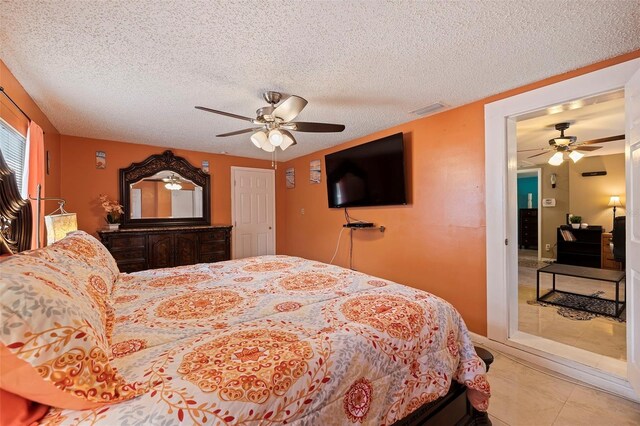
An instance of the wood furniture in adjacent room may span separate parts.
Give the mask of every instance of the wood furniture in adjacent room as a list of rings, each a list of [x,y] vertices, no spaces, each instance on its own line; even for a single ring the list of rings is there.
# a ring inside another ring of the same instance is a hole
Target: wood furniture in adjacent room
[[[622,269],[622,263],[615,260],[612,249],[610,244],[612,239],[612,233],[602,233],[601,264],[601,269],[607,269],[621,271]]]
[[[562,264],[599,268],[601,267],[601,260],[602,228],[598,227],[582,229],[575,229],[564,225],[557,229],[557,263]],[[575,241],[566,241],[562,234],[561,230],[567,230],[575,237]]]
[[[518,243],[519,247],[525,249],[529,248],[536,249],[538,248],[538,209],[527,209],[521,208],[519,210],[518,225]]]
[[[97,231],[101,240],[115,259],[121,272],[134,272],[149,269],[162,268],[200,263],[211,263],[230,259],[230,240],[231,226],[196,226],[192,227],[147,228],[133,229],[107,230]]]

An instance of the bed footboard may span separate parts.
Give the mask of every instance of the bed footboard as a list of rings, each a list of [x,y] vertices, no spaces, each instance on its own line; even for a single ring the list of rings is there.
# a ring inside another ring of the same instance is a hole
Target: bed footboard
[[[422,406],[408,416],[395,423],[394,426],[444,425],[450,425],[489,426],[492,424],[486,412],[481,412],[474,409],[466,397],[466,387],[454,381],[452,383],[448,393],[443,397]],[[494,359],[493,355],[487,350],[482,348],[476,347],[476,352],[481,359],[486,363],[487,372]]]

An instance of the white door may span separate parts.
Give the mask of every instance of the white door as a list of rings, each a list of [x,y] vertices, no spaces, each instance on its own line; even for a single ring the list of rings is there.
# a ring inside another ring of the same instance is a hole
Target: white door
[[[627,320],[628,334],[628,380],[640,396],[640,70],[638,70],[625,86],[626,142],[626,192],[626,228],[627,232],[626,241],[626,294],[628,302]]]
[[[137,219],[141,218],[141,189],[131,189],[131,206],[132,204],[131,213],[131,219]]]
[[[234,259],[263,255],[275,254],[275,175],[273,170],[232,167],[232,188],[233,242]]]
[[[202,187],[196,186],[193,192],[192,190],[193,196],[193,217],[202,217],[203,213],[203,196]]]
[[[187,190],[172,190],[171,193],[171,202],[172,218],[178,218],[193,217],[193,191]]]

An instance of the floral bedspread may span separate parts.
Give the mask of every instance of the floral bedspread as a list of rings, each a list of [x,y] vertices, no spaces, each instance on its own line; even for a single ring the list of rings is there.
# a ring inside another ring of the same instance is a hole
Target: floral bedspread
[[[489,393],[483,362],[476,356],[465,325],[457,311],[447,302],[428,293],[335,266],[287,256],[266,256],[232,261],[119,275],[112,295],[115,317],[112,345],[113,364],[125,378],[148,388],[147,392],[132,400],[84,411],[52,409],[42,422],[46,424],[146,425],[197,424],[268,425],[392,424],[426,403],[446,394],[453,379],[484,395],[476,408],[486,409]]]

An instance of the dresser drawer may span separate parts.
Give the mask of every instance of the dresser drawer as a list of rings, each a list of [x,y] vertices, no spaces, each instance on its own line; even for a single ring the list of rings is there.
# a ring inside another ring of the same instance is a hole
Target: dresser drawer
[[[227,238],[228,232],[225,230],[212,230],[214,231],[202,233],[200,236],[200,240],[204,243],[205,242],[218,241],[222,241],[224,242]]]
[[[227,244],[223,241],[214,241],[210,242],[202,242],[200,245],[200,252],[202,253],[217,252],[224,252],[226,249]]]
[[[145,247],[145,236],[141,235],[136,236],[120,236],[116,238],[110,238],[109,242],[111,249],[115,249],[124,248],[128,249],[132,247]]]
[[[128,273],[135,272],[147,269],[147,264],[145,260],[136,260],[134,261],[117,262],[118,267],[121,273]]]
[[[227,257],[225,252],[214,252],[212,253],[201,253],[200,256],[200,263],[210,263],[228,260],[230,259]]]
[[[146,246],[140,247],[130,247],[126,249],[112,249],[111,252],[112,255],[117,262],[131,260],[146,260]]]

